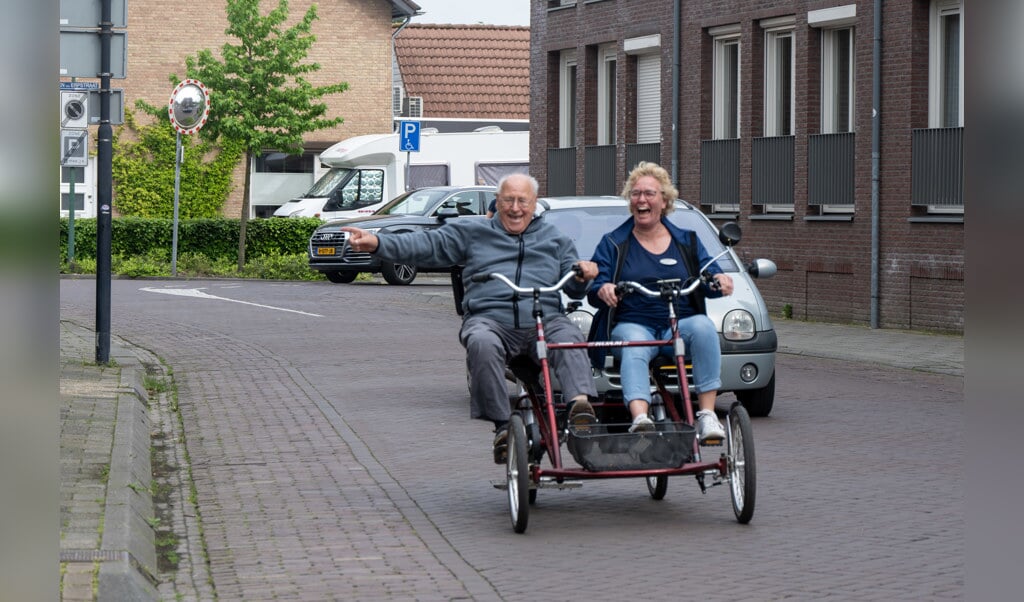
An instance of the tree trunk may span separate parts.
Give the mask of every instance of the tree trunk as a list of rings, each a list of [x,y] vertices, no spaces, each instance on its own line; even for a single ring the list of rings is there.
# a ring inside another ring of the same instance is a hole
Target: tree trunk
[[[242,207],[240,219],[240,226],[238,248],[238,259],[237,270],[243,271],[246,261],[246,238],[247,224],[250,208],[250,196],[251,176],[252,154],[252,150],[246,150],[245,157],[245,171]]]

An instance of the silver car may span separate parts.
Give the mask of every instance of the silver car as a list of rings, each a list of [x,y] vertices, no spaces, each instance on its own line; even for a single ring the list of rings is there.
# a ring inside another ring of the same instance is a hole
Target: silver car
[[[772,409],[775,395],[775,359],[777,339],[767,308],[754,282],[754,277],[769,277],[775,273],[775,263],[762,258],[745,266],[731,248],[717,263],[734,281],[734,293],[725,297],[707,299],[707,313],[718,330],[722,351],[722,392],[732,392],[752,416],[767,416]],[[602,235],[613,230],[629,217],[628,203],[620,197],[551,197],[538,200],[538,211],[544,213],[546,221],[558,227],[575,241],[580,258],[591,258]],[[701,212],[688,203],[677,201],[675,210],[666,217],[678,226],[696,232],[702,244],[713,257],[723,250],[715,225]],[[604,368],[594,375],[598,391],[603,397],[621,398],[621,384],[617,367],[609,353]],[[585,333],[589,332],[595,310],[586,302],[566,299],[569,316]]]

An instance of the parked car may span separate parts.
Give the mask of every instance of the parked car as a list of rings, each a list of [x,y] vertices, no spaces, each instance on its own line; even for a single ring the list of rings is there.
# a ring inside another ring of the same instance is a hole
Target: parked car
[[[721,392],[732,392],[752,416],[767,416],[773,408],[775,393],[775,356],[777,348],[777,337],[766,306],[754,282],[756,277],[769,277],[775,273],[775,264],[769,260],[759,259],[744,266],[736,252],[732,250],[717,261],[722,270],[733,278],[734,293],[726,297],[707,299],[707,313],[718,330],[722,352]],[[538,212],[544,213],[544,219],[559,228],[575,242],[580,258],[591,258],[602,236],[616,228],[629,217],[628,203],[620,197],[553,197],[538,199]],[[677,201],[676,209],[666,217],[678,226],[694,231],[710,254],[714,257],[725,248],[718,238],[718,229],[702,212],[686,202]],[[621,400],[621,382],[618,368],[609,352],[603,369],[595,372],[595,384],[602,397]],[[589,333],[596,310],[584,300],[578,301],[564,297],[568,317],[585,333]],[[455,299],[461,298],[461,291],[455,291]]]
[[[328,222],[318,227],[311,236],[308,247],[309,268],[322,272],[333,283],[351,283],[360,272],[380,273],[390,285],[406,285],[412,283],[418,272],[451,272],[451,266],[420,266],[394,263],[382,260],[368,253],[355,251],[347,245],[347,233],[341,231],[341,226],[354,226],[373,232],[408,232],[439,227],[445,220],[469,216],[483,216],[497,189],[491,186],[453,187],[448,186],[423,188],[399,195],[370,216]]]

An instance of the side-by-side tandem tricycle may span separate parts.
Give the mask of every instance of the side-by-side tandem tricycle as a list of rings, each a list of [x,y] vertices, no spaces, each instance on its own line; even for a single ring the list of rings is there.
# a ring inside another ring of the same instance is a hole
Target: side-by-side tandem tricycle
[[[533,299],[533,315],[537,332],[536,358],[514,357],[508,368],[519,382],[521,394],[514,401],[509,424],[505,481],[493,483],[497,488],[506,490],[513,530],[522,534],[527,529],[530,505],[534,503],[539,489],[579,488],[584,480],[616,478],[644,478],[652,499],[664,498],[669,476],[692,475],[703,494],[709,487],[727,483],[735,516],[740,523],[748,523],[753,516],[756,490],[756,468],[751,420],[745,408],[737,401],[724,413],[725,439],[697,441],[693,409],[686,375],[686,349],[678,328],[674,301],[691,294],[705,282],[714,287],[714,281],[706,271],[709,265],[727,252],[739,239],[739,228],[729,223],[719,235],[728,248],[702,267],[700,275],[687,281],[663,280],[645,285],[630,281],[617,282],[618,295],[639,294],[665,301],[669,311],[671,338],[652,341],[597,341],[578,343],[550,343],[545,340],[540,295],[559,291],[576,274],[571,271],[550,287],[520,287],[501,273],[477,274],[475,280],[498,279],[519,295]],[[631,433],[629,421],[615,421],[622,400],[595,404],[598,422],[573,425],[567,418],[566,403],[554,391],[547,353],[561,349],[602,347],[606,350],[629,346],[671,347],[671,356],[660,355],[651,362],[653,431]],[[579,467],[567,467],[562,454],[563,443]]]

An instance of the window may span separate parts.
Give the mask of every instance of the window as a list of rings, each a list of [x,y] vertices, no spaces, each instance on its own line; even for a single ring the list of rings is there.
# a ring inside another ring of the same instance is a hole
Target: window
[[[761,22],[765,30],[765,97],[764,136],[785,136],[793,134],[795,85],[793,76],[794,66],[793,17]]]
[[[962,22],[963,8],[961,0],[932,0],[930,35],[929,127],[960,127],[964,125],[963,100],[963,49]]]
[[[713,139],[739,138],[740,84],[740,34],[738,25],[713,28],[710,32],[714,39],[713,54]]]
[[[602,145],[616,144],[617,107],[616,102],[616,86],[617,64],[616,49],[614,45],[600,47],[598,54],[599,58],[598,67],[598,132],[597,144]]]
[[[255,172],[260,173],[303,173],[312,174],[314,170],[314,157],[313,153],[291,154],[274,151],[260,153],[255,160]]]
[[[854,40],[852,27],[833,29],[822,30],[822,116],[821,133],[842,133],[854,131]]]
[[[559,103],[559,141],[561,147],[576,147],[575,127],[576,123],[576,89],[577,59],[575,50],[567,50],[562,52],[560,63]]]

